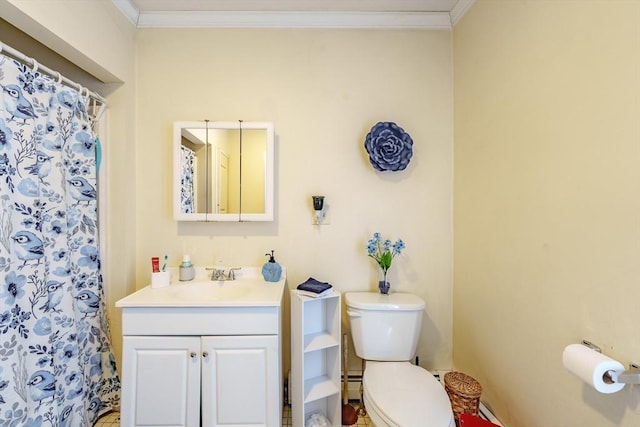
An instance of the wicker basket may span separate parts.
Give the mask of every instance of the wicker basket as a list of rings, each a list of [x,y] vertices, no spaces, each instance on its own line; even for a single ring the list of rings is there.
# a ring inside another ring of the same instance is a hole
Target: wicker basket
[[[454,414],[456,425],[459,425],[459,416],[464,413],[478,415],[479,405],[482,388],[479,382],[470,376],[460,372],[453,371],[445,374],[444,379],[445,388],[450,400]]]

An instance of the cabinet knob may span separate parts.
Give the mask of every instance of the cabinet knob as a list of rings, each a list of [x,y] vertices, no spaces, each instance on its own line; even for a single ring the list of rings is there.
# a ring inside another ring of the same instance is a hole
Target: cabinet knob
[[[206,358],[210,355],[207,354],[209,353],[205,351],[205,353],[204,351],[202,355],[205,359]]]
[[[193,359],[197,357],[197,353],[195,352],[191,352],[190,355],[191,358]]]

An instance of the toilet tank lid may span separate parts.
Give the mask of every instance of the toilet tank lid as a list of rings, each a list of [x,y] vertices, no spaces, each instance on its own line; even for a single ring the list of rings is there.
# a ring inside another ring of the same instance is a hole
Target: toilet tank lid
[[[345,298],[345,302],[348,307],[366,310],[380,310],[413,311],[423,310],[425,306],[425,302],[419,297],[413,294],[407,293],[393,293],[386,295],[373,292],[348,292],[344,294]]]

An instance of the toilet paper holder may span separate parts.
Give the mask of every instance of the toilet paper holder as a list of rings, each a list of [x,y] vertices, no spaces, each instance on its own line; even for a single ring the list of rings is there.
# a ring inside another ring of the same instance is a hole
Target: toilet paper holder
[[[629,369],[622,372],[613,371],[609,371],[604,374],[604,378],[605,382],[612,384],[612,383],[635,384],[640,384],[640,365],[633,363],[629,364]],[[597,352],[602,353],[602,351],[600,347],[587,340],[582,340],[581,344]]]

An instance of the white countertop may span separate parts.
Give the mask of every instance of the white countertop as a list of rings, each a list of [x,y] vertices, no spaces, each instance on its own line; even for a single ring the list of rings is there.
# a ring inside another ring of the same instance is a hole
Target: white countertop
[[[259,269],[254,267],[244,267],[236,273],[236,280],[222,281],[211,281],[204,269],[196,269],[196,277],[193,281],[183,282],[178,281],[177,269],[169,269],[172,280],[169,286],[159,288],[145,287],[116,302],[116,307],[124,308],[143,307],[260,307],[279,306],[282,300],[286,279],[286,275],[284,267],[280,282],[268,282],[263,279]]]

